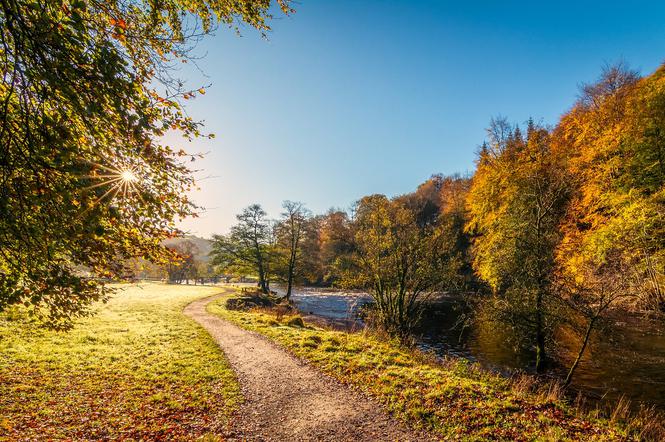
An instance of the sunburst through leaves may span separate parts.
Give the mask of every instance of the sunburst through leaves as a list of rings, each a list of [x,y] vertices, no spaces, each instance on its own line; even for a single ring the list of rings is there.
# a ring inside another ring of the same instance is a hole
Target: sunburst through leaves
[[[91,163],[92,167],[91,173],[82,178],[97,181],[84,189],[89,190],[103,187],[106,191],[96,198],[92,205],[93,206],[105,200],[110,201],[124,200],[131,195],[136,195],[142,200],[140,189],[143,181],[136,168],[129,165],[108,166],[97,163]]]

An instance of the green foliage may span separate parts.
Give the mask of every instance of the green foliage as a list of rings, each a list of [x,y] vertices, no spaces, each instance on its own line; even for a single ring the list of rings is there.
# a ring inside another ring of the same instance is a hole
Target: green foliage
[[[419,225],[417,215],[401,199],[390,200],[381,194],[361,198],[356,207],[356,217],[353,222],[354,248],[350,256],[350,264],[343,274],[343,280],[346,285],[367,290],[372,296],[376,304],[372,318],[382,328],[392,334],[405,336],[414,328],[420,318],[424,299],[444,286],[445,269],[451,263],[451,256],[446,252],[445,235],[446,230],[434,225]]]
[[[0,3],[0,56],[3,74],[0,83],[0,168],[2,183],[0,194],[0,311],[14,304],[32,305],[34,313],[53,326],[66,327],[73,316],[85,314],[87,305],[109,294],[94,277],[122,278],[126,258],[141,257],[160,262],[170,257],[159,241],[178,233],[173,222],[192,213],[194,207],[185,195],[194,182],[184,160],[186,153],[158,141],[171,129],[189,138],[201,135],[200,124],[185,116],[179,101],[206,92],[203,88],[191,92],[170,75],[173,63],[186,60],[193,41],[219,23],[234,26],[241,21],[266,33],[271,0],[224,2],[200,0],[131,1],[29,1],[7,0]],[[284,11],[288,12],[287,0],[277,0]]]
[[[119,286],[117,295],[105,305],[94,304],[95,316],[78,320],[74,328],[66,333],[37,329],[21,308],[14,307],[0,316],[0,440],[194,440],[204,436],[222,435],[241,398],[240,391],[233,372],[218,346],[202,328],[182,314],[183,307],[196,299],[215,294],[219,288],[144,284]]]
[[[254,204],[244,209],[242,213],[237,215],[238,223],[232,227],[229,235],[214,235],[210,262],[221,270],[244,275],[257,275],[261,290],[265,293],[269,293],[269,283],[273,258],[274,240],[272,227],[266,213],[259,204]]]

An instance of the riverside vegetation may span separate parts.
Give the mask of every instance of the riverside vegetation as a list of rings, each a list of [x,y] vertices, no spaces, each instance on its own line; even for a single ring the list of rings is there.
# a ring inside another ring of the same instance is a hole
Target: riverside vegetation
[[[361,197],[349,212],[334,210],[313,217],[300,203],[285,202],[281,219],[272,221],[257,203],[246,208],[228,234],[214,236],[210,262],[227,275],[255,276],[263,293],[269,293],[271,282],[285,283],[289,294],[293,283],[363,290],[374,299],[367,316],[369,324],[407,342],[433,296],[446,292],[465,297],[472,312],[465,318],[500,332],[505,344],[530,358],[523,368],[539,374],[567,372],[561,377],[565,387],[571,384],[580,365],[588,362],[596,340],[613,338],[613,323],[624,311],[663,320],[665,308],[665,65],[644,78],[624,65],[606,66],[597,82],[581,86],[580,97],[552,129],[530,120],[522,127],[499,117],[490,122],[486,140],[478,150],[475,173],[467,177],[434,175],[413,192],[393,197],[378,194]]]
[[[559,384],[538,385],[529,375],[511,379],[489,372],[462,359],[452,358],[441,361],[404,345],[398,340],[366,331],[352,333],[312,326],[303,322],[300,316],[282,305],[266,307],[267,297],[259,302],[239,293],[238,298],[249,299],[247,304],[231,297],[223,298],[209,305],[208,310],[242,327],[262,334],[331,376],[378,399],[395,415],[414,426],[431,430],[445,439],[480,440],[638,440],[662,435],[649,414],[626,419],[619,411],[605,419],[598,410],[585,413],[568,403],[562,396]]]

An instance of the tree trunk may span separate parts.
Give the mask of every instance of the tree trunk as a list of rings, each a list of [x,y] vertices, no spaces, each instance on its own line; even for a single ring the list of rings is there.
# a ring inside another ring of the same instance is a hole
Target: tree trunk
[[[293,277],[291,272],[290,270],[288,277],[287,285],[286,296],[287,301],[290,300],[291,292],[292,294],[292,289]]]
[[[262,268],[260,268],[259,271],[259,282],[258,282],[260,289],[262,293],[267,294],[268,292],[268,288],[265,276],[265,274]]]
[[[573,374],[578,366],[584,353],[589,341],[590,337],[596,318],[597,317],[592,317],[589,321],[582,344],[576,358],[574,362],[570,368],[564,382],[565,387],[569,386],[572,381]]]
[[[544,370],[546,354],[545,349],[545,335],[544,330],[542,305],[543,301],[543,291],[538,289],[536,301],[536,364],[535,369],[538,374]]]
[[[289,267],[288,266],[287,284],[286,297],[287,301],[290,300],[290,297],[292,293],[292,289],[294,276],[295,258],[295,257],[292,251],[290,258]]]

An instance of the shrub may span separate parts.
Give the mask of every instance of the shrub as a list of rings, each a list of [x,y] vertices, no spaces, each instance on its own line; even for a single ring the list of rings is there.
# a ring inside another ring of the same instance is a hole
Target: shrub
[[[305,326],[303,319],[299,316],[293,316],[287,321],[287,325],[290,327],[301,327],[301,328]]]

